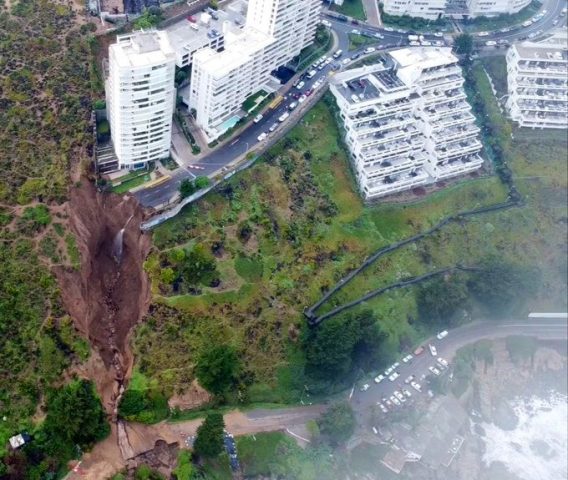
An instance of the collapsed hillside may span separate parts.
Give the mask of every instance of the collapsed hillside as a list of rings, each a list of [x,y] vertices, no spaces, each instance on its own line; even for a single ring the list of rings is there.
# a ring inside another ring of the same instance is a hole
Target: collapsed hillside
[[[80,187],[72,189],[69,204],[70,226],[76,237],[81,256],[80,269],[60,268],[55,270],[60,284],[63,301],[77,328],[89,341],[103,364],[93,368],[93,376],[107,412],[115,418],[118,401],[125,382],[129,377],[132,368],[133,358],[129,348],[129,334],[132,328],[146,313],[150,300],[149,282],[143,269],[143,262],[151,245],[150,236],[141,234],[139,226],[144,215],[136,200],[130,197],[123,198],[117,195],[98,193],[90,182],[84,180]]]

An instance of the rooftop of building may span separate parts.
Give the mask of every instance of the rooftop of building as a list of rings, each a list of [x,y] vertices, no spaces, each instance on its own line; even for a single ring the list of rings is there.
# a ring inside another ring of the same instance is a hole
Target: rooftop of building
[[[236,34],[232,34],[230,39],[226,40],[224,52],[216,52],[209,48],[197,51],[194,56],[194,61],[198,61],[203,69],[216,78],[221,78],[246,63],[256,54],[260,52],[274,41],[273,37],[267,35],[253,28],[247,27]]]
[[[119,66],[126,67],[139,67],[162,63],[172,59],[174,52],[169,42],[167,35],[162,31],[150,30],[149,31],[141,30],[124,35],[117,36],[117,42],[110,47]]]
[[[245,23],[247,8],[247,2],[238,0],[225,9],[217,11],[217,19],[213,18],[210,14],[205,11],[187,17],[165,28],[173,48],[176,52],[185,51],[190,52],[207,44],[216,36],[222,35],[225,29],[230,27],[236,29],[242,28]]]
[[[457,58],[452,53],[450,47],[409,47],[388,52],[390,56],[400,68],[412,66],[420,66],[421,69],[425,69],[437,67],[457,62]]]
[[[559,29],[549,32],[552,34],[541,40],[535,41],[527,41],[515,43],[511,48],[516,50],[521,58],[527,60],[561,61],[568,62],[568,31],[565,29]]]

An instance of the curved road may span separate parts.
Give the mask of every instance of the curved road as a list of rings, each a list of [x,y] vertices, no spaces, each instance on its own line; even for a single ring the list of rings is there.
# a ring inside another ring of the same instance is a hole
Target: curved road
[[[423,375],[430,375],[428,368],[436,364],[436,360],[430,353],[428,349],[428,343],[432,344],[437,348],[438,357],[442,357],[451,363],[458,349],[468,344],[487,338],[500,338],[513,335],[533,336],[543,340],[568,340],[568,319],[528,318],[520,320],[512,320],[504,322],[475,322],[449,331],[448,336],[442,340],[432,339],[424,343],[425,350],[421,355],[414,357],[410,363],[406,364],[399,360],[401,366],[395,370],[401,375],[392,383],[387,377],[380,384],[375,384],[372,378],[359,382],[351,398],[352,405],[362,425],[370,425],[373,407],[384,398],[390,397],[396,389],[406,388],[414,395],[426,395],[427,387],[421,379]],[[404,380],[412,374],[422,386],[422,393],[418,393],[412,388],[404,384]],[[366,382],[370,386],[368,390],[363,392],[359,388]],[[403,406],[394,408],[408,408],[407,404]]]
[[[200,175],[211,176],[216,173],[228,171],[229,165],[259,144],[257,137],[269,129],[287,109],[292,100],[289,93],[299,92],[289,84],[282,87],[281,91],[288,92],[283,102],[274,110],[265,110],[263,119],[257,124],[252,123],[236,137],[206,156],[194,162],[200,168],[179,168],[171,173],[172,179],[156,187],[140,190],[134,194],[144,207],[154,207],[167,203],[176,195],[182,180]],[[336,48],[341,49],[344,53],[340,61],[355,54],[362,55],[364,48],[349,52],[349,34],[355,29],[370,35],[379,34],[383,37],[370,44],[381,50],[408,45],[408,32],[386,30],[359,22],[355,25],[349,22],[342,22],[330,17],[326,17],[335,33],[337,41]],[[554,27],[553,23],[559,19],[565,23],[566,17],[559,17],[562,9],[566,7],[566,0],[545,0],[542,9],[548,10],[544,16],[529,27],[515,26],[506,32],[500,31],[493,32],[486,36],[475,36],[477,44],[483,44],[488,40],[503,40],[509,42],[526,38],[532,33],[544,34]],[[314,78],[305,81],[303,92],[311,88],[315,82],[321,79],[326,80],[331,71],[331,65],[327,65],[324,69],[320,70]],[[446,40],[432,34],[424,34],[426,40],[435,41]],[[277,129],[272,135],[277,136],[281,135]]]

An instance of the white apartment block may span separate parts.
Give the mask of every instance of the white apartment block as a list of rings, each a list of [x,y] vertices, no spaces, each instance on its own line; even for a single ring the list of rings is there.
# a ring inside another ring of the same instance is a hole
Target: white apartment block
[[[407,15],[413,17],[418,17],[432,20],[436,20],[442,16],[443,16],[446,10],[446,0],[383,0],[383,11],[389,15],[400,16]]]
[[[382,0],[384,12],[390,15],[400,16],[405,15],[413,17],[418,17],[430,20],[435,20],[441,17],[449,17],[462,18],[466,17],[473,18],[481,16],[495,16],[503,14],[513,14],[518,12],[530,4],[532,0],[466,0],[462,1],[450,0]]]
[[[450,48],[418,47],[391,51],[385,64],[378,64],[347,71],[334,76],[331,81],[331,91],[336,99],[345,129],[345,140],[350,152],[359,187],[365,199],[371,199],[408,190],[412,188],[477,170],[482,166],[483,160],[479,154],[482,146],[478,138],[479,131],[464,92],[461,70]]]
[[[149,162],[168,157],[170,148],[172,120],[175,98],[174,80],[175,70],[175,53],[171,47],[165,32],[151,31],[140,31],[129,34],[117,36],[117,42],[109,47],[109,70],[106,82],[107,114],[111,129],[111,136],[120,168],[141,168]]]
[[[188,17],[165,28],[172,46],[176,55],[176,67],[181,68],[186,67],[192,64],[193,56],[197,51],[207,47],[218,52],[225,47],[225,31],[229,28],[243,28],[246,16],[247,4],[243,0],[238,0],[228,5],[225,10],[205,11]]]
[[[248,10],[244,30],[236,29],[229,25],[224,29],[225,43],[224,51],[217,52],[210,48],[205,48],[193,54],[192,80],[187,104],[196,111],[196,122],[203,130],[209,141],[213,141],[233,125],[238,118],[243,102],[251,95],[259,91],[270,82],[272,71],[285,64],[298,55],[303,48],[313,42],[321,8],[321,0],[249,0]]]
[[[557,128],[564,129],[568,128],[568,40],[565,31],[561,31],[554,34],[549,38],[539,42],[523,42],[514,44],[508,51],[507,56],[508,94],[507,108],[512,119],[522,127],[543,128]]]

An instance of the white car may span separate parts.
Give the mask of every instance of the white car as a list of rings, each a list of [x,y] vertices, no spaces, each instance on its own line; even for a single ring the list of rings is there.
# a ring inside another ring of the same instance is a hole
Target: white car
[[[420,45],[423,46],[432,46],[432,42],[427,40],[424,40],[420,42]]]
[[[398,391],[394,391],[393,393],[394,395],[399,401],[404,402],[406,401],[406,399],[402,393]]]
[[[414,381],[410,383],[411,387],[415,389],[416,391],[421,392],[421,388],[420,384]]]
[[[395,372],[389,376],[389,380],[392,382],[393,382],[400,376],[399,373]]]
[[[390,401],[395,405],[400,406],[401,404],[401,403],[394,395],[390,397]]]
[[[399,367],[400,365],[400,363],[399,362],[395,362],[392,366],[393,369],[395,369]]]
[[[402,357],[402,362],[407,363],[408,363],[413,359],[413,355],[411,354],[406,355],[403,359]]]
[[[357,35],[361,35],[361,31],[356,29],[353,29],[351,32],[351,34]]]
[[[405,384],[409,384],[413,381],[415,377],[414,375],[411,375],[407,377],[404,381]]]
[[[342,64],[345,65],[346,65],[351,62],[351,59],[350,58],[346,58],[342,60]]]
[[[363,392],[367,391],[370,387],[370,385],[369,384],[365,384],[359,389]]]
[[[369,47],[364,50],[365,55],[366,54],[369,54],[375,52],[376,50],[377,49],[373,47]]]
[[[482,37],[489,36],[489,32],[484,31],[477,33],[477,36]]]
[[[497,44],[497,42],[492,40],[488,40],[490,41],[486,41],[485,44],[487,46],[496,46]]]
[[[429,344],[429,349],[432,356],[437,357],[437,350],[435,346],[431,344]]]
[[[375,383],[379,384],[379,383],[385,379],[385,376],[381,374],[374,378]]]
[[[388,399],[384,397],[383,396],[382,401],[386,406],[391,407],[392,407],[392,402]]]
[[[384,35],[383,35],[379,33],[374,33],[373,36],[378,39],[384,39]]]
[[[267,135],[267,134],[268,133],[264,132],[260,134],[257,138],[258,141],[261,142],[265,139],[266,139]]]
[[[299,99],[298,100],[298,101],[300,104],[304,102],[307,98],[305,95],[301,95]]]
[[[440,356],[437,360],[437,363],[445,368],[449,367],[448,366],[448,361],[441,357]]]
[[[289,113],[287,112],[284,113],[280,116],[278,120],[282,123],[283,122],[289,117]]]
[[[253,121],[254,123],[258,123],[263,119],[263,115],[261,114],[260,114],[256,116]]]
[[[441,32],[436,32],[435,31],[434,36],[439,38],[442,37],[443,37],[443,33]]]
[[[444,339],[448,334],[448,332],[449,331],[445,330],[440,332],[437,334],[437,339],[440,340]]]
[[[372,430],[375,435],[378,435],[378,429],[377,431],[376,426],[375,428],[373,425]]]
[[[383,413],[388,413],[388,409],[381,403],[378,403],[379,407]]]
[[[403,388],[402,393],[408,398],[412,397],[412,395],[409,390],[405,389],[404,390]]]
[[[305,86],[305,82],[303,81],[302,81],[295,87],[299,90],[300,90]]]
[[[321,19],[321,24],[329,28],[332,26],[331,22],[328,21],[324,19],[322,21]]]
[[[385,27],[384,30],[388,32],[394,32],[394,29],[390,27]]]
[[[430,368],[429,366],[429,371],[433,374],[437,376],[439,376],[441,373],[436,367],[432,366]]]
[[[410,41],[409,44],[411,46],[419,46],[421,45],[419,41]]]
[[[273,123],[269,129],[269,132],[273,132],[277,129],[278,125],[279,124],[275,123],[274,124]]]
[[[385,376],[389,376],[395,369],[396,368],[392,366],[390,367],[384,371]]]

